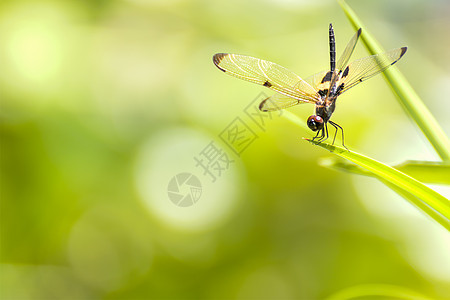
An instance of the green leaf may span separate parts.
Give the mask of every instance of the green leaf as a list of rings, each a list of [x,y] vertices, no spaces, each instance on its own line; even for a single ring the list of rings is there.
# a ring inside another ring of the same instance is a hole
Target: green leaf
[[[329,157],[327,158],[323,158],[318,162],[323,166],[342,171],[374,177],[378,179],[391,189],[404,198],[438,222],[450,232],[450,224],[449,220],[425,204],[418,198],[412,194],[383,179],[383,178],[359,166],[344,160]],[[412,176],[412,174],[420,174],[424,178],[436,181],[450,181],[450,175],[446,173],[450,172],[450,168],[449,164],[438,163],[434,162],[410,162],[399,165],[402,169],[408,171],[407,175]],[[436,169],[436,173],[440,175],[434,176],[431,171],[432,170]],[[430,168],[424,172],[417,171],[423,168]],[[448,176],[441,176],[445,174]]]
[[[438,184],[450,184],[450,163],[446,162],[413,161],[407,161],[403,163],[392,167],[422,182]],[[374,174],[356,165],[340,159],[332,158],[323,158],[318,162],[323,166],[342,171],[364,175],[372,176]]]
[[[450,201],[441,195],[415,179],[387,165],[363,155],[355,152],[349,151],[343,148],[325,143],[320,143],[314,142],[307,138],[306,140],[352,162],[361,167],[367,172],[371,173],[406,199],[425,213],[434,219],[450,231]]]
[[[418,161],[407,161],[394,167],[399,170],[423,182],[431,183],[446,184],[450,184],[450,163],[446,162],[440,162]]]
[[[450,231],[450,224],[449,220],[439,213],[428,206],[418,198],[412,194],[407,192],[393,184],[390,183],[380,178],[378,179],[391,189],[404,198],[414,205],[420,210],[432,218],[449,231]]]
[[[439,124],[409,83],[396,66],[388,69],[383,73],[397,97],[402,106],[408,114],[416,123],[433,146],[443,161],[450,161],[450,141]],[[362,23],[355,13],[344,0],[337,0],[355,29],[363,28],[361,38],[366,47],[371,54],[375,54],[384,52],[384,50]]]

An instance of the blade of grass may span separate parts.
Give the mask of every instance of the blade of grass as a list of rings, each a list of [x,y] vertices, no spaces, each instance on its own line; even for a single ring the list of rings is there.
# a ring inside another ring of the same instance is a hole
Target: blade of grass
[[[446,162],[442,163],[440,162],[418,161],[407,161],[393,167],[423,182],[431,183],[446,184],[450,184],[450,163]]]
[[[442,162],[416,161],[408,161],[392,167],[422,182],[440,184],[450,184],[450,163]],[[334,169],[347,172],[370,176],[374,174],[354,164],[335,158],[323,158],[318,162],[323,166]]]
[[[401,189],[395,185],[388,182],[380,178],[378,179],[391,189],[414,205],[420,210],[426,214],[428,215],[449,231],[450,231],[450,220],[446,218],[430,207],[424,203],[418,198],[410,193],[407,192]]]
[[[450,161],[450,141],[439,124],[403,75],[396,67],[392,67],[383,72],[386,79],[396,94],[402,106],[419,127],[435,149],[443,161]],[[355,13],[344,0],[337,0],[355,29],[364,28],[361,37],[363,42],[368,50],[371,54],[381,53],[385,51],[367,30]]]
[[[354,152],[348,151],[340,147],[324,143],[317,143],[310,140],[306,139],[312,143],[321,147],[360,166],[370,172],[405,192],[411,194],[437,213],[436,214],[431,214],[429,209],[424,210],[424,206],[413,202],[413,204],[422,209],[427,214],[441,224],[442,222],[441,218],[436,219],[436,215],[439,214],[446,219],[446,223],[450,221],[450,201],[438,193],[424,185],[415,179],[389,166],[361,154]],[[407,199],[411,201],[408,197]]]
[[[340,147],[331,145],[324,143],[316,143],[306,139],[312,143],[328,150],[333,153],[350,161],[363,168],[366,172],[370,172],[376,177],[383,181],[383,183],[392,185],[394,191],[398,192],[402,196],[436,221],[450,231],[450,201],[438,193],[424,185],[415,179],[389,166],[363,155],[353,152],[348,151]],[[283,117],[306,130],[309,130],[304,122],[299,119],[296,115],[288,111],[283,111]]]
[[[359,166],[344,160],[333,158],[325,158],[318,161],[322,166],[341,171],[344,171],[367,176],[374,177],[378,179],[384,184],[401,196],[413,204],[420,210],[431,217],[449,231],[450,231],[450,221],[427,205],[418,198],[410,193],[407,192],[395,185],[389,182],[369,171]]]

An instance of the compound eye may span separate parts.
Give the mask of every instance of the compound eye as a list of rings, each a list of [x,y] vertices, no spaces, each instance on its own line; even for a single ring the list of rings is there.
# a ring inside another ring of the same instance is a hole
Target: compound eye
[[[313,115],[308,118],[307,123],[308,127],[313,131],[315,131],[319,130],[323,128],[323,119],[319,116]]]

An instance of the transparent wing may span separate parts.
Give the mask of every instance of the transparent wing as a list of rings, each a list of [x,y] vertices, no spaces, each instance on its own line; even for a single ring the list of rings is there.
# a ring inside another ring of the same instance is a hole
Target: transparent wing
[[[361,27],[355,34],[349,42],[346,47],[344,51],[337,62],[336,67],[338,72],[343,71],[347,64],[355,48],[360,35],[361,35],[362,29],[361,31]]]
[[[247,56],[232,54],[219,53],[214,55],[213,60],[214,64],[221,70],[226,73],[235,77],[251,82],[265,86],[277,92],[303,102],[314,103],[318,100],[317,91],[296,74],[274,63]]]
[[[393,65],[406,53],[407,47],[403,47],[401,48],[395,49],[382,53],[359,59],[354,61],[347,66],[342,75],[338,83],[338,87],[339,86],[343,85],[341,89],[340,94],[348,90],[358,84],[382,72],[388,68]]]
[[[296,99],[277,93],[267,98],[260,103],[259,108],[260,110],[265,112],[270,111],[274,111],[286,108],[297,105],[297,104],[306,103]]]

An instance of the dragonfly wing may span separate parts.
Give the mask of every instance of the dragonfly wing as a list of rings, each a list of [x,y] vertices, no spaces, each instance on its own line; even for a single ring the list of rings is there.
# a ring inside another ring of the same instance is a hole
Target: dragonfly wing
[[[267,61],[248,56],[233,54],[218,53],[214,55],[213,62],[219,69],[228,74],[241,79],[261,85],[265,86],[277,92],[302,102],[314,103],[318,100],[317,91],[296,74],[277,64]]]
[[[259,108],[260,110],[265,112],[270,111],[276,111],[303,103],[308,103],[277,93],[267,98],[260,103]]]
[[[361,27],[355,34],[349,42],[346,47],[344,51],[337,62],[337,72],[342,71],[343,71],[347,64],[355,48],[360,35],[361,35],[362,29],[361,31]]]
[[[388,68],[393,65],[405,54],[407,47],[404,47],[395,49],[382,53],[370,56],[356,60],[349,64],[345,69],[339,81],[338,86],[342,86],[340,89],[340,94],[348,90],[358,84],[382,72]]]

